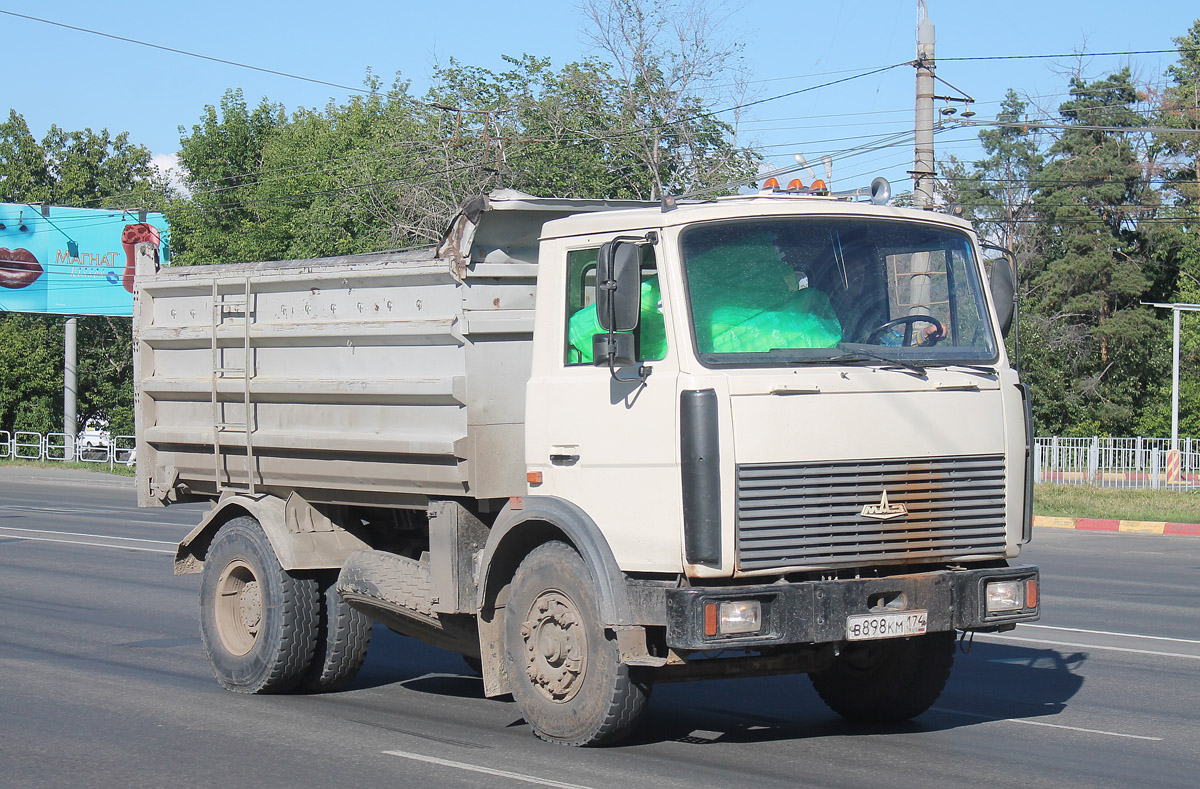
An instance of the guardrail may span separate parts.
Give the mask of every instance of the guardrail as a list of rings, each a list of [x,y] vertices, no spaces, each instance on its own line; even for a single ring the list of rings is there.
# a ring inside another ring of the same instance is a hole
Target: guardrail
[[[135,437],[130,435],[113,436],[106,446],[79,446],[77,451],[70,435],[63,433],[51,433],[43,434],[31,431],[4,431],[0,432],[0,459],[14,459],[61,462],[71,459],[79,462],[106,463],[112,468],[116,465],[136,465]]]
[[[1124,437],[1092,437],[1088,438],[1040,437],[1035,439],[1035,481],[1062,484],[1087,484],[1114,488],[1200,490],[1200,442],[1191,438],[1181,439],[1173,446],[1170,438]]]

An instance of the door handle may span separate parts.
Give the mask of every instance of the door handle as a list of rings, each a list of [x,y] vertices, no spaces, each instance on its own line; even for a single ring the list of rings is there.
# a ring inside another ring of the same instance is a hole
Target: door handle
[[[553,465],[573,465],[580,460],[580,454],[552,454],[548,457]]]

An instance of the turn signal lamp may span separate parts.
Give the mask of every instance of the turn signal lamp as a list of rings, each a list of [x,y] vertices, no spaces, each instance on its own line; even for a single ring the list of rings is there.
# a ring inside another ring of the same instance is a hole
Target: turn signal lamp
[[[763,185],[763,190],[772,189],[779,189],[779,183],[777,179],[772,177],[766,180]]]

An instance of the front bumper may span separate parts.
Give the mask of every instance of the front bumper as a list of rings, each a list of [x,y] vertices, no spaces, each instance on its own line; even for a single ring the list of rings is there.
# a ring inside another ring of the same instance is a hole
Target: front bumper
[[[1031,607],[1000,613],[986,612],[985,585],[997,581],[1040,581],[1037,566],[1027,566],[965,570],[941,570],[867,579],[784,582],[763,585],[696,587],[667,590],[667,646],[677,650],[705,650],[746,648],[791,644],[818,644],[847,641],[847,618],[852,615],[914,611],[927,611],[927,631],[974,630],[994,630],[1018,622],[1033,621],[1040,617],[1040,599]],[[711,628],[706,628],[705,608],[714,603],[755,600],[761,605],[761,628],[755,633],[711,634]]]

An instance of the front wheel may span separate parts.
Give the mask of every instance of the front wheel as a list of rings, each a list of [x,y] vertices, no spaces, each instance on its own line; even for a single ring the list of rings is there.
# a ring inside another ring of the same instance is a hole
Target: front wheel
[[[312,661],[318,632],[319,599],[316,580],[295,577],[282,569],[259,523],[247,515],[233,519],[220,528],[207,553],[201,581],[200,619],[202,642],[217,679],[226,689],[248,693],[288,692],[302,680]]]
[[[591,575],[578,554],[560,541],[540,545],[523,560],[515,575],[505,610],[505,651],[513,697],[536,736],[550,742],[581,747],[613,743],[633,730],[643,713],[651,687],[647,678],[620,663],[616,643],[608,638],[600,622],[598,601]]]
[[[848,646],[828,669],[809,675],[820,697],[834,711],[850,720],[869,723],[893,723],[910,719],[926,711],[936,700],[945,686],[953,661],[955,645],[955,632],[935,632],[918,637],[861,642]]]

